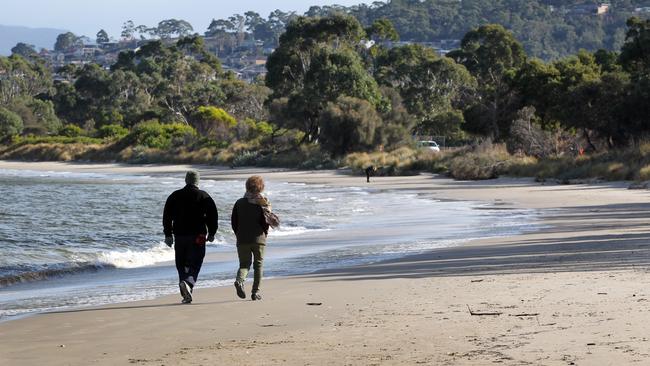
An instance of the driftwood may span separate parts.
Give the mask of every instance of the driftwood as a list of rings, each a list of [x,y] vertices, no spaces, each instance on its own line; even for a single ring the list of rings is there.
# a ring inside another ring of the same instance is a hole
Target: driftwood
[[[467,305],[470,315],[475,316],[497,316],[502,314],[502,312],[475,312]]]

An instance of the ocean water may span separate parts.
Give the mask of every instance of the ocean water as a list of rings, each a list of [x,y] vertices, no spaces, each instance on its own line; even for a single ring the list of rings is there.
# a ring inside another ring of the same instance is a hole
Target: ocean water
[[[173,262],[174,252],[163,243],[162,209],[167,196],[184,185],[182,177],[53,172],[0,169],[0,321],[23,314],[151,298],[177,292],[177,277]],[[266,192],[283,225],[269,234],[265,265],[265,277],[307,273],[322,269],[379,261],[447,246],[460,245],[470,239],[508,235],[536,228],[537,212],[530,210],[502,210],[474,202],[440,201],[410,193],[277,182],[267,182]],[[231,205],[244,193],[244,180],[201,180],[201,188],[213,196],[219,211],[219,229],[214,243],[208,243],[206,257],[196,288],[232,284],[237,266],[234,239],[230,226]]]

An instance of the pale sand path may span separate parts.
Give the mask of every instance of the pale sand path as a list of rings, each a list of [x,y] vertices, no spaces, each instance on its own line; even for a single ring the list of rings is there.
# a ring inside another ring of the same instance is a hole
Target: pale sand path
[[[306,172],[209,168],[201,171],[204,177],[240,179],[259,171],[268,179],[415,191],[434,197],[492,202],[502,208],[523,207],[542,209],[548,227],[539,232],[506,238],[477,241],[461,247],[443,249],[390,262],[337,270],[308,276],[265,281],[263,302],[239,301],[231,288],[199,289],[193,306],[178,306],[176,296],[112,306],[36,316],[0,324],[0,365],[114,365],[131,364],[154,365],[231,365],[252,364],[275,365],[492,365],[607,365],[650,364],[650,303],[649,207],[647,190],[627,190],[624,183],[567,186],[541,185],[526,179],[504,179],[482,182],[457,182],[428,176],[377,178],[367,185],[364,177],[352,177],[329,172]],[[16,169],[140,173],[152,174],[184,171],[188,167],[92,165],[0,162],[0,169]],[[502,312],[497,316],[471,316],[466,306],[475,311]],[[522,313],[539,314],[535,316],[515,316]]]

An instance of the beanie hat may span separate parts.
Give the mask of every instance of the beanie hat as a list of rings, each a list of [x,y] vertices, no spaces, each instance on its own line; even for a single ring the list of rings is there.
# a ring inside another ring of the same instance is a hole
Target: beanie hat
[[[185,184],[197,186],[198,188],[200,176],[198,171],[194,170],[191,170],[186,173],[185,182],[187,183]]]

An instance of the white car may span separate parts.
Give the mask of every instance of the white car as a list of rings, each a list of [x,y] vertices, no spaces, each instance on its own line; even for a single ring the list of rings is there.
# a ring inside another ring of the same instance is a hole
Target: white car
[[[418,146],[425,148],[426,148],[432,151],[438,152],[440,151],[440,147],[439,146],[435,141],[429,140],[427,141],[420,141],[418,142]]]

